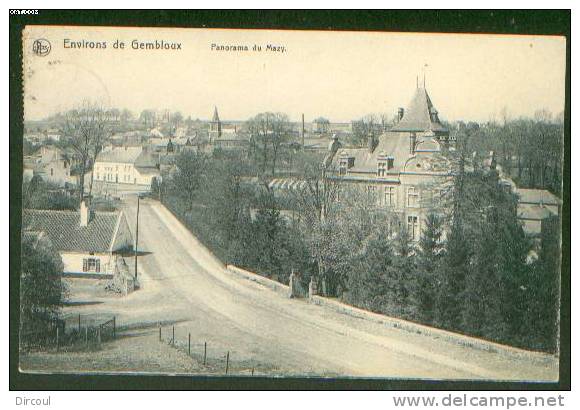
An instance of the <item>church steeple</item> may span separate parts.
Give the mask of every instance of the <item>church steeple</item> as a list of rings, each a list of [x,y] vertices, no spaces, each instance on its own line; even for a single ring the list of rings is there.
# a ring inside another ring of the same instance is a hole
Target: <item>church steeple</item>
[[[210,142],[216,139],[221,137],[222,131],[221,124],[221,120],[220,122],[218,111],[216,106],[214,106],[214,111],[213,115],[212,120],[210,123],[209,130],[209,138]]]
[[[214,106],[214,111],[213,115],[212,122],[220,122],[219,116],[218,113],[217,106]]]

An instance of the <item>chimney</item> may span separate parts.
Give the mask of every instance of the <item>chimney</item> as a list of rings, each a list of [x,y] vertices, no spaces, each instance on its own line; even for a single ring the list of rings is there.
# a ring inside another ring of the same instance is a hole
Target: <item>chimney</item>
[[[86,204],[85,200],[82,200],[80,204],[80,226],[85,228],[88,224],[90,219],[90,211]]]
[[[404,115],[404,108],[400,107],[398,108],[397,121],[398,122],[399,122],[403,119]]]
[[[415,153],[416,139],[416,135],[415,133],[411,133],[410,138],[410,154],[414,154]]]

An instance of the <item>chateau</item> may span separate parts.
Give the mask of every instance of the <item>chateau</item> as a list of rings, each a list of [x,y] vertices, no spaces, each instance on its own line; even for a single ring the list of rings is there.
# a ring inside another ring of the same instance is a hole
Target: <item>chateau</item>
[[[359,204],[364,198],[372,205],[398,215],[405,223],[411,239],[417,241],[420,237],[423,222],[427,214],[437,209],[443,198],[451,177],[450,164],[442,152],[453,148],[454,142],[449,139],[449,131],[440,121],[438,114],[425,88],[417,86],[415,93],[406,109],[400,107],[396,124],[376,139],[369,137],[367,148],[342,148],[336,138],[330,145],[330,156],[326,159],[327,168],[333,170],[333,174],[326,177],[340,181],[340,193],[338,201],[343,202],[348,193],[354,193]]]

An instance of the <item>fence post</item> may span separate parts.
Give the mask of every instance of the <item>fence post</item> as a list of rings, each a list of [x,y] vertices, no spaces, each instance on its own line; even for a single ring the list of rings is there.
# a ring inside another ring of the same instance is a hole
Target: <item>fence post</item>
[[[204,367],[206,365],[207,349],[207,342],[204,342],[204,350],[203,363]]]
[[[229,358],[230,354],[228,350],[226,358],[226,368],[225,372],[226,376],[228,374],[229,366]]]
[[[252,367],[251,374],[253,377],[254,375],[254,367]]]
[[[159,325],[159,340],[161,343],[162,339],[162,334],[161,325]]]
[[[88,327],[85,327],[85,343],[88,348]]]
[[[188,336],[188,355],[191,355],[191,333],[189,333]]]
[[[56,350],[58,353],[59,349],[59,328],[57,325],[56,332]]]
[[[175,343],[175,328],[176,327],[172,326],[172,339],[171,344],[174,345]]]
[[[116,339],[116,316],[114,316],[113,319],[113,339]]]
[[[81,329],[81,315],[79,312],[78,317],[78,331],[80,335]]]

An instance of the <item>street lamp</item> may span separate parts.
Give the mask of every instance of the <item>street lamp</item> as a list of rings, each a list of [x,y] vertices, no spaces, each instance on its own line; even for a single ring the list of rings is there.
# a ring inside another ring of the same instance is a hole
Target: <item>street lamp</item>
[[[139,214],[140,204],[141,194],[138,194],[137,201],[137,205],[136,224],[135,245],[134,252],[135,262],[134,279],[137,280],[138,264],[138,240],[139,218]]]

